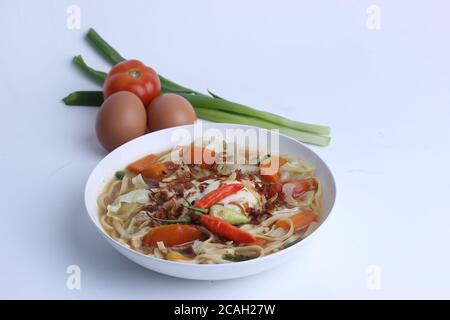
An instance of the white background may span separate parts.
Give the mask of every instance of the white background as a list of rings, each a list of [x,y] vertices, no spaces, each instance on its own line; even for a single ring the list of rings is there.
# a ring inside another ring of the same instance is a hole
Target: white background
[[[367,9],[373,1],[119,1],[1,1],[0,5],[0,58],[2,69],[0,80],[1,121],[0,130],[1,195],[0,298],[77,298],[242,299],[278,298],[293,299],[324,298],[450,298],[449,224],[450,172],[450,56],[449,27],[450,3],[446,1],[377,1],[381,14],[381,30],[367,29]],[[86,43],[83,36],[92,25],[126,57],[141,59],[165,76],[187,86],[201,90],[208,88],[225,97],[298,120],[331,125],[333,141],[328,148],[313,148],[329,165],[335,175],[338,193],[335,209],[314,240],[286,265],[259,275],[233,281],[197,282],[162,276],[136,265],[119,254],[102,239],[88,219],[83,203],[83,188],[89,173],[105,154],[94,135],[95,108],[66,107],[59,100],[71,91],[97,87],[71,64],[72,55],[81,53],[89,63],[99,69],[107,70],[107,64]],[[67,7],[72,4],[81,7],[81,31],[66,28]],[[81,290],[68,290],[66,269],[70,264],[81,267]],[[367,285],[373,264],[381,270],[381,286],[378,291]]]

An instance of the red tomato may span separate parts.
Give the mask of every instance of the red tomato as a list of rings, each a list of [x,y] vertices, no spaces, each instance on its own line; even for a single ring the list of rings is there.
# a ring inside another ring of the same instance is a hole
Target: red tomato
[[[114,93],[120,91],[128,91],[133,93],[140,98],[146,108],[153,99],[160,95],[161,86],[158,74],[151,68],[146,66],[141,62],[137,60],[127,60],[116,65],[111,69],[106,78],[103,89],[104,100]]]

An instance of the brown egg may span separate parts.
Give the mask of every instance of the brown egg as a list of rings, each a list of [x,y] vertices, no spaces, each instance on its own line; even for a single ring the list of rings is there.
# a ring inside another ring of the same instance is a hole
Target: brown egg
[[[194,109],[188,100],[178,95],[170,93],[166,93],[154,99],[147,108],[147,118],[148,128],[150,131],[154,131],[177,126],[196,123],[195,122],[197,118]]]
[[[147,120],[145,108],[142,102],[137,96],[130,92],[124,91],[120,91],[110,96],[104,101],[97,114],[96,125],[96,133],[99,141],[106,150],[110,151],[127,142],[142,135],[146,132],[146,124]]]

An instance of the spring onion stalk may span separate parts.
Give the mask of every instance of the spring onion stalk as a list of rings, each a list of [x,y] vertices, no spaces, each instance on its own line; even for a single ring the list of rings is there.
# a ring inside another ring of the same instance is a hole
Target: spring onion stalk
[[[198,117],[212,122],[235,123],[244,124],[264,128],[269,130],[274,129],[278,129],[280,133],[287,135],[295,139],[303,142],[320,146],[327,146],[330,141],[330,137],[315,134],[280,126],[257,118],[249,117],[244,115],[231,113],[209,108],[204,108],[196,106],[194,108]]]
[[[211,104],[208,100],[209,96],[195,97],[191,97],[190,99],[200,107],[209,107],[224,111],[229,111],[240,114],[252,116],[263,120],[294,129],[322,135],[330,135],[330,128],[326,126],[317,125],[294,121],[288,119],[272,113],[262,111],[240,104],[232,102],[223,98],[212,92],[208,88],[207,92],[216,100],[221,100],[224,102],[215,103]]]
[[[105,72],[99,71],[96,70],[88,66],[83,59],[81,55],[78,55],[73,58],[73,62],[79,66],[79,68],[96,81],[100,84],[103,85],[107,75]]]
[[[94,107],[99,106],[103,103],[103,95],[102,91],[77,91],[70,94],[66,97],[62,99],[65,104],[69,106],[90,106]]]
[[[168,79],[160,75],[159,76],[161,84],[161,91],[165,93],[183,93],[187,94],[204,95],[201,93],[193,90],[179,85]]]
[[[223,98],[214,93],[208,89],[207,90],[208,94],[214,98],[222,100],[227,100]]]
[[[105,57],[108,61],[114,65],[119,63],[125,60],[122,56],[103,39],[93,28],[90,28],[87,34],[87,39],[93,46],[95,48],[101,53],[103,57]]]
[[[330,131],[329,127],[304,123],[290,120],[280,116],[267,112],[257,110],[243,105],[219,98],[209,97],[207,96],[191,95],[183,93],[178,94],[188,99],[193,106],[229,112],[260,119],[272,123],[281,127],[287,127],[293,129],[321,135],[328,135]]]

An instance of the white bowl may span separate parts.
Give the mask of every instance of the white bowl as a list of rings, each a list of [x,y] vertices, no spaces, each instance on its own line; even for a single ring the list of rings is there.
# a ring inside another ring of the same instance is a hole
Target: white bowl
[[[222,280],[243,277],[261,272],[281,264],[297,253],[305,242],[310,239],[312,235],[292,246],[275,253],[263,257],[245,261],[225,264],[190,264],[159,259],[139,253],[122,245],[105,233],[99,222],[99,215],[96,200],[106,183],[113,177],[114,173],[133,161],[147,154],[158,152],[172,148],[174,144],[172,141],[174,130],[184,129],[191,133],[194,133],[194,125],[171,128],[147,134],[123,145],[106,156],[96,167],[89,176],[85,190],[85,204],[90,218],[104,238],[117,250],[131,260],[147,268],[160,273],[181,278],[201,280]],[[316,167],[316,176],[321,180],[323,187],[323,223],[330,213],[335,202],[336,192],[335,184],[332,174],[326,164],[312,151],[299,142],[279,133],[279,140],[280,154],[285,154],[301,158]],[[266,130],[248,126],[231,124],[215,124],[203,124],[203,130],[215,128],[224,134],[226,129],[249,129]]]

